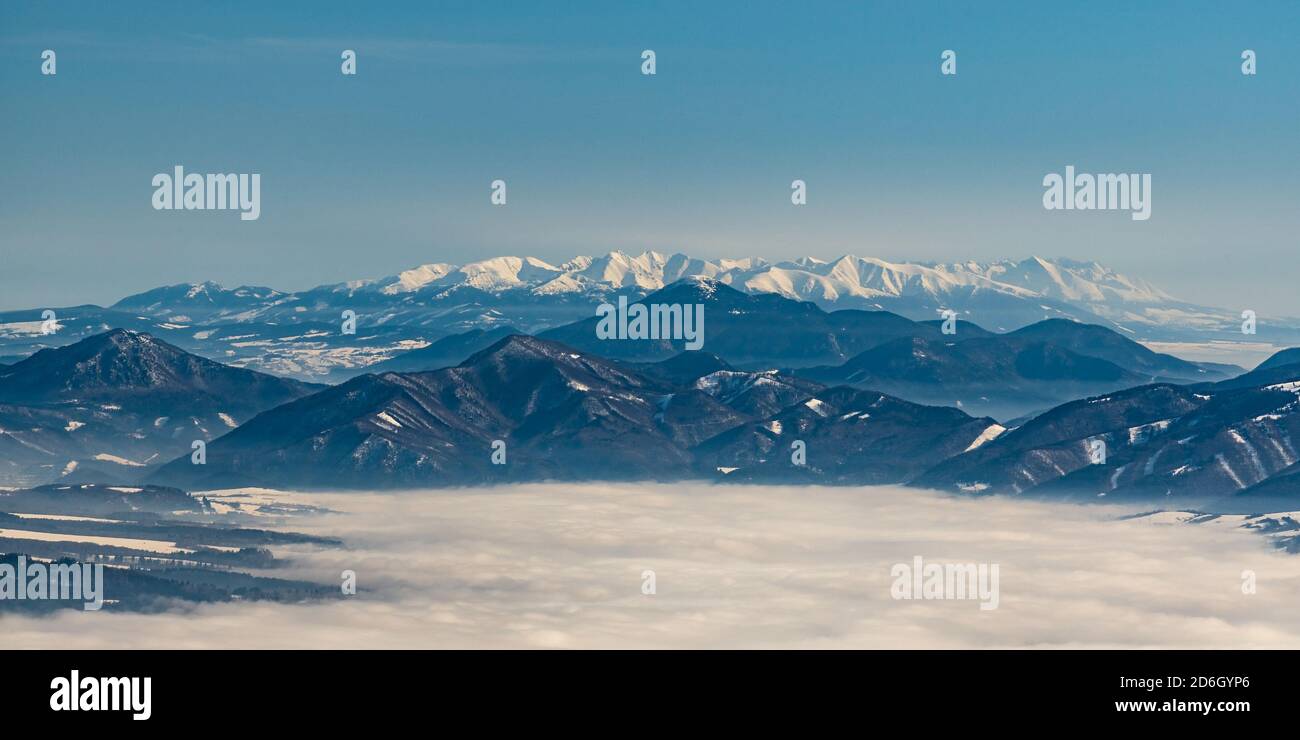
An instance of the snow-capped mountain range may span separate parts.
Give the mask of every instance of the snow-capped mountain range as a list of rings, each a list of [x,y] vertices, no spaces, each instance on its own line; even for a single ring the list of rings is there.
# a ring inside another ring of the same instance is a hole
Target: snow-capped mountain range
[[[643,295],[685,278],[708,278],[750,293],[772,293],[796,300],[813,302],[828,310],[847,308],[890,310],[916,320],[934,318],[947,307],[994,331],[1009,331],[1045,318],[1070,318],[1109,325],[1139,337],[1235,330],[1239,323],[1239,311],[1204,306],[1178,299],[1145,280],[1122,275],[1098,263],[1036,257],[983,263],[905,263],[848,255],[829,261],[808,257],[777,263],[754,257],[712,260],[650,251],[635,256],[616,251],[599,257],[579,256],[557,265],[534,257],[497,257],[462,265],[432,262],[380,279],[350,281],[295,293],[246,286],[228,291],[213,283],[172,286],[126,298],[114,307],[193,320],[214,313],[225,320],[248,321],[308,315],[344,300],[359,301],[362,307],[382,306],[394,312],[379,323],[400,319],[412,305],[429,300],[428,308],[451,309],[467,297],[484,305],[553,302],[584,305],[605,300],[612,294]],[[481,326],[516,317],[495,317],[490,310],[468,319]]]
[[[829,261],[808,257],[777,263],[754,257],[712,260],[650,251],[635,256],[615,251],[598,257],[580,256],[556,265],[534,257],[497,257],[461,265],[431,262],[387,277],[330,284],[295,292],[255,286],[227,288],[209,281],[160,287],[124,298],[111,306],[36,307],[0,313],[0,364],[14,362],[43,347],[59,346],[114,328],[148,332],[201,355],[236,365],[309,380],[341,379],[399,354],[460,334],[514,328],[533,335],[593,317],[596,305],[624,295],[635,301],[684,279],[725,286],[750,295],[769,295],[813,304],[825,311],[856,310],[889,311],[914,321],[932,321],[951,308],[965,321],[992,332],[1007,333],[1047,319],[1066,319],[1104,326],[1136,340],[1174,342],[1241,341],[1240,310],[1202,306],[1178,299],[1144,280],[1123,275],[1097,263],[1035,257],[986,263],[902,263],[848,255]],[[1300,321],[1260,317],[1258,335],[1248,339],[1284,347],[1300,343]],[[54,309],[60,330],[53,335],[43,332],[44,310]],[[343,335],[339,325],[346,311],[356,316],[356,334]]]
[[[386,279],[355,285],[376,286],[385,296],[466,286],[493,293],[523,289],[537,295],[604,293],[617,290],[653,291],[688,276],[710,278],[750,293],[775,293],[791,299],[811,301],[828,308],[867,307],[886,309],[898,301],[915,300],[944,304],[985,291],[1028,301],[1047,299],[1086,309],[1106,318],[1143,324],[1170,324],[1169,309],[1193,310],[1223,321],[1223,312],[1201,308],[1179,300],[1144,280],[1127,277],[1097,263],[1035,257],[986,263],[970,262],[947,264],[895,263],[876,258],[847,255],[829,262],[810,257],[774,263],[758,258],[708,260],[649,251],[635,257],[618,251],[599,257],[580,256],[557,266],[532,257],[501,257],[465,265],[428,264]]]
[[[1097,264],[1034,257],[1018,262],[936,264],[887,262],[876,258],[847,255],[829,262],[810,257],[774,263],[758,258],[710,261],[677,254],[669,256],[652,251],[635,256],[615,251],[601,257],[579,256],[557,266],[532,257],[500,257],[459,266],[442,263],[424,265],[384,279],[354,285],[378,285],[383,294],[394,295],[435,287],[463,285],[491,292],[527,288],[540,295],[628,288],[654,290],[686,277],[707,277],[752,292],[772,292],[794,299],[835,302],[844,299],[878,300],[915,295],[941,296],[974,286],[1027,298],[1034,296],[1101,304],[1116,300],[1138,303],[1177,302],[1174,298],[1144,281],[1127,278]]]

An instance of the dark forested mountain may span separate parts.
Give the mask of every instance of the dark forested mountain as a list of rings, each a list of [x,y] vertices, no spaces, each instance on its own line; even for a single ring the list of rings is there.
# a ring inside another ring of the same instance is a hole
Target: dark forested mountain
[[[208,447],[207,466],[194,466],[184,457],[164,467],[158,478],[188,485],[212,480],[259,481],[276,485],[374,486],[467,484],[533,477],[677,477],[676,470],[690,463],[682,447],[673,441],[675,419],[664,415],[669,386],[606,360],[586,355],[559,344],[524,336],[511,336],[472,356],[459,366],[425,373],[365,375],[262,415]],[[504,441],[507,464],[493,465],[494,441]],[[723,419],[732,412],[719,402],[708,410]]]
[[[904,337],[881,343],[839,365],[797,369],[793,372],[827,384],[847,384],[877,390],[925,404],[956,405],[973,414],[986,414],[1005,420],[1028,416],[1074,399],[1162,380],[1193,382],[1224,378],[1227,367],[1194,363],[1153,351],[1106,328],[1062,319],[1046,320],[1003,335],[969,330],[960,325],[956,334],[939,337]]]
[[[939,463],[914,481],[919,486],[958,491],[998,493],[1021,493],[1089,465],[1088,440],[1109,435],[1108,456],[1112,460],[1128,442],[1128,434],[1117,435],[1116,431],[1134,429],[1133,443],[1141,442],[1143,429],[1151,430],[1170,419],[1193,411],[1210,398],[1181,386],[1163,384],[1130,389],[1103,396],[1070,402],[1046,412],[979,448]]]
[[[1006,337],[1049,343],[1082,355],[1103,359],[1136,374],[1146,376],[1146,380],[1171,379],[1190,381],[1214,380],[1225,377],[1225,371],[1219,367],[1186,361],[1168,354],[1158,353],[1104,326],[1063,319],[1051,319],[1038,322],[1009,333]]]
[[[838,366],[813,368],[793,371],[827,384],[843,383],[887,393],[921,403],[958,406],[968,411],[1008,419],[1051,407],[1072,398],[1141,384],[1144,378],[1106,360],[1080,354],[1050,343],[1000,335],[958,341],[954,339],[901,338],[879,345]]]
[[[904,482],[943,459],[980,446],[1003,430],[990,418],[976,419],[957,409],[919,405],[878,393],[845,387],[826,389],[769,417],[727,431],[701,444],[695,451],[701,466],[725,472],[731,480],[878,483]],[[801,466],[794,463],[795,443],[802,443],[806,458]]]
[[[14,481],[50,480],[64,476],[79,479],[87,475],[104,483],[130,479],[139,469],[188,450],[193,440],[212,440],[262,411],[316,391],[316,386],[224,365],[188,353],[143,333],[116,329],[64,347],[47,349],[0,371],[0,475]]]
[[[1111,499],[1181,498],[1194,501],[1213,500],[1218,509],[1234,506],[1257,511],[1262,498],[1281,495],[1287,490],[1300,495],[1295,479],[1287,480],[1286,471],[1300,459],[1294,441],[1300,433],[1300,415],[1297,411],[1297,383],[1213,393],[1199,408],[1182,416],[1156,422],[1144,430],[1115,430],[1107,439],[1127,436],[1131,441],[1106,462],[1113,472],[1103,480],[1098,471],[1082,471],[1076,479],[1062,479],[1055,489],[1067,492],[1090,485]],[[1256,487],[1271,481],[1274,485],[1262,490]]]
[[[1293,475],[1298,456],[1294,441],[1300,432],[1300,381],[1244,388],[1230,388],[1202,392],[1196,388],[1157,384],[1066,404],[1041,415],[981,449],[941,462],[914,481],[918,485],[949,490],[1016,493],[1111,500],[1177,500],[1218,510],[1259,510],[1265,499],[1300,496],[1300,480]],[[1105,457],[1100,462],[1090,453],[1097,441],[1104,443]]]
[[[225,365],[194,355],[146,334],[127,330],[113,330],[64,347],[47,349],[0,371],[0,401],[28,405],[71,402],[128,403],[138,412],[173,411],[176,404],[184,404],[188,415],[224,412],[240,418],[311,392],[313,388],[307,384]]]
[[[755,424],[806,430],[810,446],[825,462],[811,474],[831,480],[895,480],[930,461],[967,447],[994,424],[991,420],[976,420],[955,409],[935,409],[845,388],[820,399],[821,386],[774,372],[716,371],[684,383],[657,378],[554,342],[513,335],[456,366],[428,373],[367,375],[265,413],[208,446],[207,465],[195,466],[184,456],[165,466],[153,480],[188,486],[251,484],[292,486],[385,487],[473,484],[529,479],[680,479],[715,473],[721,462],[745,459],[744,434],[716,449],[708,441]],[[854,424],[821,418],[822,411],[856,415]],[[495,440],[503,441],[507,464],[492,464]],[[852,452],[877,446],[880,453],[855,456]],[[878,417],[874,424],[864,424],[872,413]]]

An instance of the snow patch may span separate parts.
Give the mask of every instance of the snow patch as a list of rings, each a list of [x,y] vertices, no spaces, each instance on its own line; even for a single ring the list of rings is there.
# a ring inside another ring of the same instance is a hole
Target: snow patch
[[[113,463],[119,465],[133,467],[146,467],[143,463],[137,462],[124,458],[106,453],[98,453],[93,458],[94,460]]]
[[[998,424],[992,424],[984,430],[976,437],[963,452],[970,452],[995,439],[1005,432],[1007,428]]]

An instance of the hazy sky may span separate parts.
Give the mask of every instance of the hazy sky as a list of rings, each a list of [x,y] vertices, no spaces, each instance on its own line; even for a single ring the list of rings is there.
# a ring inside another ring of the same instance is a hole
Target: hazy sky
[[[7,2],[0,7],[0,309],[107,302],[156,285],[206,279],[296,289],[327,282],[391,274],[421,263],[524,253],[554,260],[615,249],[681,251],[705,257],[863,254],[901,260],[955,260],[1046,255],[1100,260],[1197,302],[1294,315],[1300,118],[1300,3],[1217,3],[631,2],[392,3]],[[1149,222],[1115,212],[1047,212],[1041,207],[1042,178],[1071,164],[1086,172],[1151,172],[1154,204]],[[261,219],[243,222],[233,213],[154,211],[151,178],[179,164],[194,172],[257,172],[263,178]],[[491,207],[488,184],[499,177],[509,183],[509,206]],[[809,205],[790,206],[789,183],[799,177],[809,184]],[[959,53],[956,77],[938,74],[943,49]],[[340,51],[358,51],[358,75],[340,74]],[[1241,50],[1258,52],[1258,76],[1241,75]],[[640,75],[641,49],[657,52],[657,76]],[[58,52],[58,75],[39,74],[43,49]]]
[[[1005,497],[955,497],[899,487],[761,487],[678,483],[669,485],[539,484],[490,489],[288,496],[291,502],[321,504],[342,514],[288,519],[281,528],[343,538],[345,548],[275,548],[293,561],[276,576],[340,584],[343,570],[355,571],[358,594],[336,602],[308,606],[246,603],[202,607],[186,615],[67,611],[56,618],[5,616],[0,647],[119,648],[638,648],[987,648],[1068,647],[1293,648],[1300,646],[1300,557],[1276,550],[1261,536],[1226,525],[1157,524],[1148,519],[1120,521],[1127,508],[1043,503]],[[893,567],[919,556],[927,563],[998,565],[997,608],[982,611],[979,600],[894,600]],[[1244,570],[1255,572],[1256,593],[1242,593]],[[643,594],[644,571],[654,571],[655,594]]]

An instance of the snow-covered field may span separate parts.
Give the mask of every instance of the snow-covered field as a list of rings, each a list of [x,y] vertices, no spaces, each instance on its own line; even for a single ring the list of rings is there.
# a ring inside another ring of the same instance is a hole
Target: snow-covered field
[[[1268,539],[1225,521],[1202,527],[1177,514],[1123,520],[1131,509],[1039,503],[1003,498],[957,498],[893,487],[839,489],[686,485],[577,485],[537,484],[486,490],[356,494],[292,494],[285,503],[324,507],[338,513],[259,519],[257,524],[344,538],[345,549],[277,549],[296,563],[275,575],[338,583],[344,570],[355,571],[359,593],[330,603],[302,605],[251,603],[205,606],[184,614],[67,613],[54,618],[0,617],[0,648],[325,647],[864,647],[868,648],[1103,647],[1300,647],[1300,557],[1273,550]],[[890,568],[917,556],[931,563],[997,563],[1000,571],[998,608],[984,611],[972,600],[894,600]],[[275,505],[276,492],[252,490],[243,503]],[[642,593],[647,571],[654,571],[655,594]],[[1243,593],[1244,571],[1252,572],[1256,593]],[[243,494],[233,490],[218,495],[232,504]]]
[[[0,538],[52,542],[60,542],[83,543],[102,546],[127,548],[162,554],[172,554],[193,551],[178,547],[176,543],[156,540],[75,534],[70,535],[64,533],[31,531],[0,528]],[[83,521],[89,518],[78,518]]]

